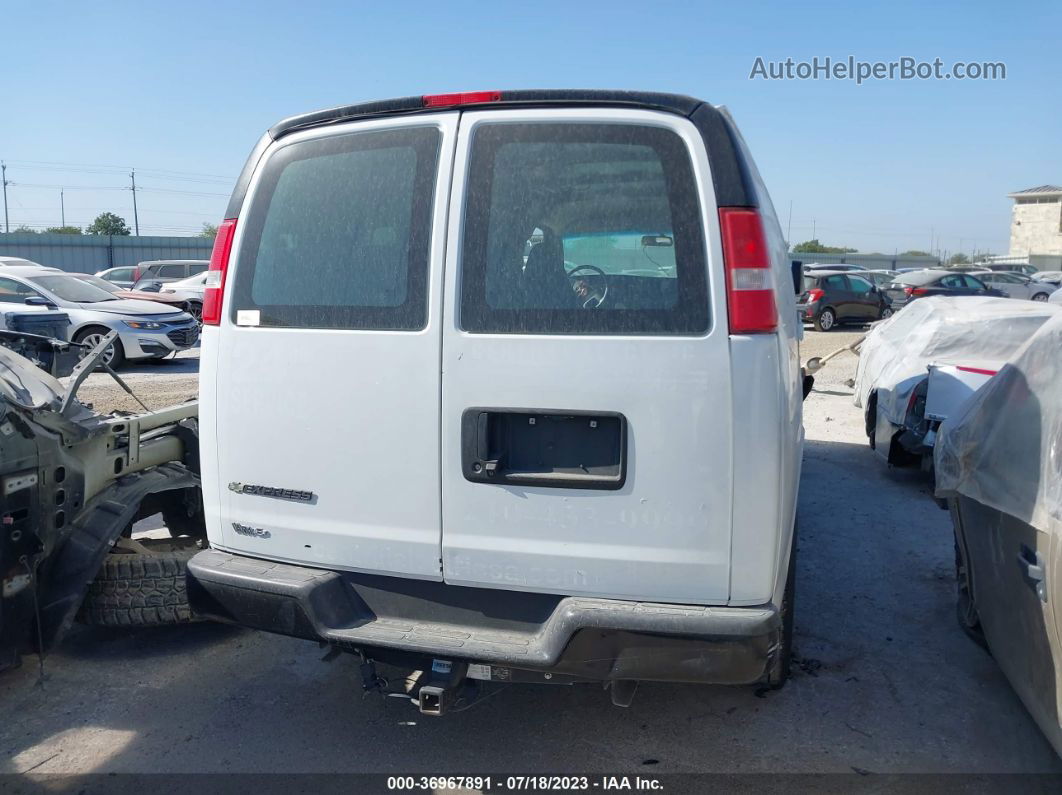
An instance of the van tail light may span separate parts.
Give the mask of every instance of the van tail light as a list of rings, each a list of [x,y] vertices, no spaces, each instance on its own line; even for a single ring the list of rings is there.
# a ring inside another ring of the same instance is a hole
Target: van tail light
[[[444,94],[426,95],[422,97],[424,107],[449,107],[463,105],[489,103],[502,101],[501,91],[475,91]]]
[[[825,294],[824,290],[818,288],[814,288],[807,292],[807,303],[814,303],[818,301],[823,298]]]
[[[770,259],[760,214],[755,208],[721,207],[719,211],[726,281],[730,334],[767,333],[777,331],[778,315],[771,271]]]
[[[219,325],[222,314],[223,294],[225,286],[225,280],[237,219],[224,219],[218,228],[204,285],[202,320],[203,325]]]

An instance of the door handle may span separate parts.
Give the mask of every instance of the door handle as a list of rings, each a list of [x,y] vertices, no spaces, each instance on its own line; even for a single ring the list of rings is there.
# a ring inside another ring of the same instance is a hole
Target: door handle
[[[1018,566],[1027,585],[1034,590],[1042,602],[1047,602],[1046,575],[1044,562],[1041,555],[1023,543],[1017,558]]]

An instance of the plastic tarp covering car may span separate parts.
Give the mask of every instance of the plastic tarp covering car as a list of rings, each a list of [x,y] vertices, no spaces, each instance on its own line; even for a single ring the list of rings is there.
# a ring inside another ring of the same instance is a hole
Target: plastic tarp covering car
[[[895,425],[902,425],[911,393],[928,374],[929,363],[950,364],[994,369],[1007,360],[1050,318],[1059,314],[1059,308],[1038,302],[988,297],[963,296],[959,297],[931,297],[915,300],[892,317],[872,328],[861,348],[855,387],[855,405],[864,407],[871,392],[877,390],[878,412]]]
[[[1062,344],[1062,311],[1041,327],[1034,337],[954,416],[942,425],[935,452],[937,495],[943,497],[960,494],[1016,518],[1045,533],[1062,527]]]

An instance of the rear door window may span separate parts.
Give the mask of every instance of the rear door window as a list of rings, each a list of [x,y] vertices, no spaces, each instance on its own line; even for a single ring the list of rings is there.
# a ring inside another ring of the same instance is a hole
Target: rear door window
[[[130,280],[133,278],[134,268],[124,268],[122,269],[116,270],[106,274],[104,278],[112,281],[117,280]]]
[[[168,265],[163,265],[158,268],[158,277],[176,279],[183,278],[186,274],[185,269],[185,265],[181,264],[172,264]]]
[[[260,326],[397,330],[418,330],[426,325],[430,225],[441,133],[436,127],[405,128],[339,135],[292,144],[280,149],[266,164],[250,212],[239,255],[232,311],[258,309]]]
[[[850,276],[848,280],[852,291],[859,295],[865,295],[871,293],[874,289],[872,284],[864,278],[855,276]]]
[[[827,290],[831,292],[845,292],[849,290],[844,275],[832,275],[823,278],[821,281],[822,286]]]
[[[689,153],[679,134],[663,128],[630,124],[561,123],[482,124],[473,135],[467,181],[461,261],[461,328],[471,332],[516,333],[695,334],[709,329],[705,242],[700,203]]]

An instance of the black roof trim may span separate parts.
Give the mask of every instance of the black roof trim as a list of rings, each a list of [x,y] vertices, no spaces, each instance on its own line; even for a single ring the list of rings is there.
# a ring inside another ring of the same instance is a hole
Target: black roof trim
[[[701,100],[685,95],[655,92],[608,90],[559,89],[502,91],[500,100],[487,103],[474,103],[451,106],[454,111],[477,108],[585,106],[638,108],[673,113],[690,119],[700,132],[708,154],[718,206],[736,206],[757,207],[758,203],[746,164],[727,121],[717,108]],[[261,157],[271,142],[296,131],[358,119],[399,114],[432,113],[452,109],[447,107],[424,107],[423,97],[419,95],[348,105],[292,116],[277,123],[259,140],[238,179],[226,211],[226,218],[237,218],[243,204],[250,179]]]
[[[622,106],[661,110],[687,116],[704,103],[700,100],[688,96],[656,92],[562,89],[558,90],[518,90],[501,92],[501,100],[481,104],[493,107],[519,105],[537,105],[552,106],[569,104]],[[418,95],[342,106],[288,117],[269,129],[269,135],[274,140],[297,130],[372,116],[402,113],[446,111],[447,107],[424,107],[423,97]],[[475,103],[452,107],[464,109],[477,106]]]

